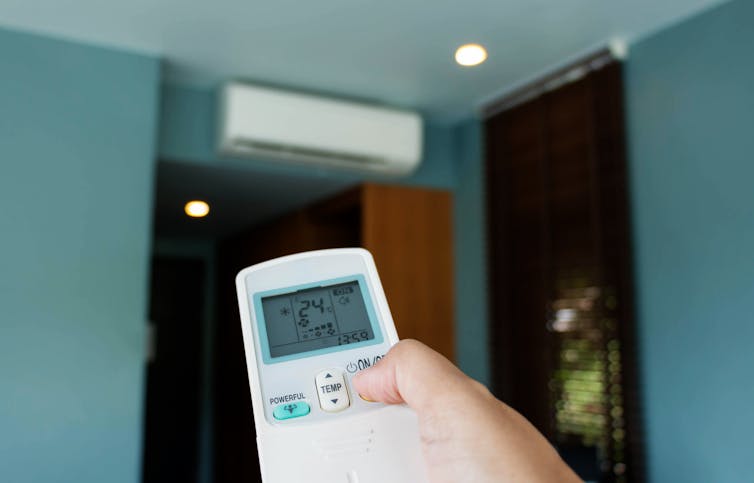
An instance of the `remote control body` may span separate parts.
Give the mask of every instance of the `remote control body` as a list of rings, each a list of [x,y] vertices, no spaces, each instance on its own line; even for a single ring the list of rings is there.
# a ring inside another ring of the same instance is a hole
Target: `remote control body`
[[[237,275],[236,282],[261,472],[264,483],[425,483],[427,479],[420,443],[416,413],[404,405],[386,405],[364,400],[352,389],[351,379],[354,374],[375,364],[399,340],[373,259],[365,249],[350,248],[315,251],[283,257],[246,268]]]

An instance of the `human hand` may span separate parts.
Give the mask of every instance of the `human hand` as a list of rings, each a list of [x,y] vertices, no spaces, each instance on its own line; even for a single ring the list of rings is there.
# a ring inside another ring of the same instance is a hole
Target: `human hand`
[[[357,374],[352,381],[353,386],[364,398],[389,404],[405,403],[418,414],[421,442],[431,483],[448,483],[577,482],[581,481],[563,461],[546,439],[520,414],[494,397],[483,385],[465,375],[448,360],[422,343],[412,340],[404,340],[395,345],[378,364]]]

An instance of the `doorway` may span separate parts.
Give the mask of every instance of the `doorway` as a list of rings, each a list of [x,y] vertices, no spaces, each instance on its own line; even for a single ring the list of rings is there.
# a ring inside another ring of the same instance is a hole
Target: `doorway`
[[[165,370],[148,372],[144,481],[240,482],[261,483],[253,417],[234,280],[237,272],[250,265],[283,255],[310,250],[360,246],[373,252],[400,337],[420,339],[453,360],[454,354],[454,329],[452,199],[450,191],[388,184],[355,183],[347,178],[265,173],[238,168],[197,166],[174,162],[161,162],[158,169],[152,290],[155,306],[162,306],[183,322],[169,325],[184,332],[171,335],[155,323],[154,349]],[[211,210],[207,218],[191,219],[183,214],[183,202],[196,199],[206,200]],[[177,401],[192,401],[181,411],[164,416]],[[182,338],[190,338],[191,351],[178,352]],[[179,391],[170,385],[190,379]],[[174,362],[167,365],[165,351],[173,355]]]

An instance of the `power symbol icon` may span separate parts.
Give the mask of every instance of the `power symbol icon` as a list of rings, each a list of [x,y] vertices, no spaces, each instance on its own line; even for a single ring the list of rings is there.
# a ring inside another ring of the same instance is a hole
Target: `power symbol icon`
[[[354,373],[358,370],[358,366],[353,362],[349,362],[346,368],[349,373]]]

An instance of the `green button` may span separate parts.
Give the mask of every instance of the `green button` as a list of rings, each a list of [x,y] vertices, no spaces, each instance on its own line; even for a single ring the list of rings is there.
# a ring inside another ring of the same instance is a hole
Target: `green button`
[[[300,417],[310,414],[310,406],[304,402],[297,402],[295,403],[290,403],[278,405],[274,410],[273,413],[274,418],[278,420],[282,420]]]

